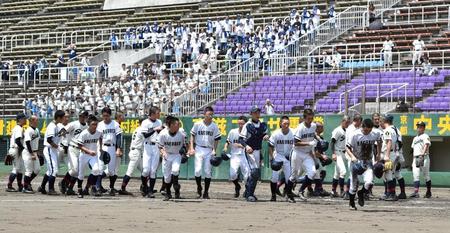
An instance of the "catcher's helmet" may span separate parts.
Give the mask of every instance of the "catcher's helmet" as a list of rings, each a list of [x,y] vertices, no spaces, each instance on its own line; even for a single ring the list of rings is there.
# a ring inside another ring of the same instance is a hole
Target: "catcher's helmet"
[[[320,140],[317,144],[316,148],[318,152],[322,154],[326,152],[327,151],[329,146],[329,142],[325,140]]]
[[[210,160],[210,164],[215,167],[219,166],[220,165],[222,161],[222,157],[216,156],[212,156]]]
[[[377,178],[381,178],[383,174],[384,170],[384,166],[383,162],[378,162],[374,164],[373,169],[373,173]]]
[[[356,175],[361,175],[365,172],[366,168],[363,164],[362,162],[358,161],[352,164],[352,171],[356,173],[358,174]]]
[[[272,160],[271,165],[271,169],[274,171],[278,171],[282,168],[283,164],[283,162],[281,161]]]
[[[103,151],[100,156],[100,160],[102,160],[106,166],[107,163],[108,165],[111,159],[110,154],[108,152],[104,151]]]
[[[222,151],[221,156],[222,160],[227,161],[230,159],[229,155],[224,151]]]

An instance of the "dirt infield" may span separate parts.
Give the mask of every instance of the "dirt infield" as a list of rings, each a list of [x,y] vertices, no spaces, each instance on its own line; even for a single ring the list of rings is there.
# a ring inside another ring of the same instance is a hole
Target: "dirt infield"
[[[0,199],[0,232],[43,232],[47,233],[60,232],[127,232],[256,232],[404,232],[447,232],[450,227],[450,189],[433,189],[433,198],[408,200],[393,203],[381,201],[370,201],[356,211],[349,211],[347,201],[329,198],[313,198],[304,203],[289,204],[279,197],[276,203],[268,202],[270,192],[267,183],[259,184],[257,191],[259,203],[246,203],[242,198],[234,199],[232,183],[214,182],[211,187],[210,200],[198,200],[194,198],[195,190],[194,181],[181,181],[183,200],[164,202],[159,194],[153,199],[142,198],[138,193],[138,180],[131,180],[128,190],[136,193],[135,197],[121,196],[112,197],[106,196],[97,198],[89,197],[80,200],[75,196],[46,196],[39,194],[6,193],[4,190],[5,184],[1,182]],[[376,187],[376,193],[381,193],[381,187]],[[37,190],[38,183],[32,184]]]

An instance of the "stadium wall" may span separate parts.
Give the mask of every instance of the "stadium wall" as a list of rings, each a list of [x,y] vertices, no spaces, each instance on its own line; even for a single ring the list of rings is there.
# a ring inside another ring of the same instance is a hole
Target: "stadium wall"
[[[412,185],[412,174],[411,170],[412,158],[410,154],[410,147],[412,140],[415,135],[415,125],[417,121],[423,121],[427,122],[427,132],[431,137],[432,141],[432,145],[430,149],[431,159],[431,174],[434,185],[450,187],[450,115],[446,114],[431,114],[427,115],[419,114],[397,114],[395,117],[395,124],[400,130],[404,136],[404,153],[406,161],[406,166],[403,170],[403,174],[407,183]],[[2,162],[9,145],[9,137],[11,130],[15,125],[15,120],[9,119],[0,119],[0,158]],[[324,138],[328,140],[331,136],[331,131],[340,124],[341,115],[326,115],[315,117],[315,121],[323,123],[325,127]],[[138,125],[138,119],[128,119],[120,124],[125,134],[125,154],[128,154],[128,149],[131,139],[131,134]],[[218,125],[221,132],[224,135],[230,130],[237,127],[237,117],[224,117],[216,116],[214,120]],[[221,166],[215,169],[213,178],[225,180],[229,178],[229,163],[225,162]],[[182,167],[181,174],[182,178],[192,178],[194,169],[193,158],[189,162]],[[269,179],[271,174],[267,153],[267,146],[265,142],[264,151],[263,179]],[[278,128],[278,123],[280,116],[265,116],[264,120],[272,131]],[[183,117],[182,121],[184,129],[189,132],[195,122],[200,121],[202,118]],[[292,129],[299,124],[301,117],[297,115],[290,116]],[[334,171],[334,164],[327,167],[327,176],[326,181],[331,183],[331,178]],[[39,126],[43,135],[47,124],[51,120],[41,120]],[[226,138],[225,135],[218,147],[220,152]],[[123,164],[128,163],[128,156],[121,159]],[[327,155],[331,155],[329,151]],[[1,170],[5,170],[4,166]]]
[[[129,8],[146,7],[153,6],[170,5],[183,4],[190,3],[201,2],[201,0],[166,0],[162,1],[156,0],[105,0],[103,7],[103,10],[107,10],[120,9]]]

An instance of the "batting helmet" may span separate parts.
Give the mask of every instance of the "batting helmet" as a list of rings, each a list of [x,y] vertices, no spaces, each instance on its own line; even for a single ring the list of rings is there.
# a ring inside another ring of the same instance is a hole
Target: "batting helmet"
[[[380,162],[375,163],[373,167],[373,173],[377,178],[381,178],[383,175],[384,170],[384,166],[383,162],[379,161]]]
[[[224,151],[222,151],[221,156],[222,160],[227,161],[230,159],[229,155]]]
[[[278,171],[282,168],[283,164],[283,162],[281,161],[276,161],[274,158],[271,162],[271,169],[274,171]]]
[[[352,171],[356,173],[357,175],[361,175],[365,172],[366,168],[363,164],[362,162],[358,161],[352,164]]]
[[[322,166],[326,166],[332,163],[332,159],[331,159],[327,157],[327,159],[319,158],[320,162],[321,162]]]
[[[320,140],[317,144],[316,148],[318,152],[322,154],[326,152],[327,151],[329,146],[329,142],[325,140]]]
[[[216,156],[212,156],[210,160],[210,164],[215,167],[219,166],[220,165],[222,161],[222,157]]]
[[[110,154],[108,152],[104,151],[103,151],[100,156],[100,160],[104,162],[105,166],[107,163],[108,165],[111,159]]]
[[[185,154],[181,154],[181,163],[183,164],[187,162],[189,157]]]

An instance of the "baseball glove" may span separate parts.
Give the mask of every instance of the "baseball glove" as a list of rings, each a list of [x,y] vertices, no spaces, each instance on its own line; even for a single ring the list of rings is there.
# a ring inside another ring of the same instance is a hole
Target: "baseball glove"
[[[386,162],[385,160],[384,167],[384,171],[388,171],[393,169],[393,165],[392,161],[388,160]]]
[[[39,162],[40,166],[43,166],[44,164],[44,157],[42,155],[38,155]]]
[[[416,156],[415,163],[415,164],[417,168],[425,166],[424,165],[424,157],[425,156],[421,155],[417,157]]]
[[[371,144],[362,143],[361,148],[361,159],[364,160],[368,160],[372,159],[373,147]]]
[[[4,163],[6,166],[11,166],[13,162],[14,158],[13,156],[8,154],[8,155],[5,156]]]

